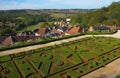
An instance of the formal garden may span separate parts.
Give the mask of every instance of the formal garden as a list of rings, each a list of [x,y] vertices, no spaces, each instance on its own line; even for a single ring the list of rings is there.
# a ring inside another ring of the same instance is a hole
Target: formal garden
[[[89,37],[87,38],[81,39],[73,41],[71,41],[67,43],[63,43],[58,45],[50,46],[44,48],[40,48],[38,49],[20,53],[16,54],[13,54],[5,56],[0,57],[0,78],[78,78],[91,72],[98,69],[98,68],[103,67],[107,64],[111,62],[120,57],[120,39],[108,37]]]

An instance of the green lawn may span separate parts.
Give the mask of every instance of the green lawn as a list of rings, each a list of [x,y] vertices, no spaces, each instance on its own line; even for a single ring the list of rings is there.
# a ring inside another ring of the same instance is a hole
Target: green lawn
[[[114,78],[120,78],[120,75],[118,75]]]
[[[21,78],[20,75],[17,70],[14,64],[10,61],[9,62],[5,62],[3,65],[4,70],[3,68],[2,73],[7,75],[4,77],[14,78]]]
[[[0,57],[0,63],[2,63],[0,66],[0,71],[6,72],[8,71],[3,71],[3,66],[4,68],[8,68],[13,71],[9,73],[10,74],[5,75],[6,77],[10,77],[10,78],[18,76],[18,78],[20,77],[20,74],[22,74],[26,77],[37,77],[35,78],[50,76],[51,74],[52,78],[62,78],[63,76],[66,77],[71,77],[75,78],[80,77],[85,74],[89,72],[93,71],[98,68],[102,66],[104,66],[114,60],[120,57],[120,50],[119,46],[120,42],[120,39],[115,38],[95,37],[91,37],[87,38],[73,41],[67,43],[56,45],[43,48],[29,51],[23,53],[13,54],[14,57],[10,57],[10,55]],[[14,59],[18,66],[17,66],[18,68],[17,69],[13,62],[13,58]],[[1,77],[4,77],[4,75],[3,73]],[[18,70],[22,72],[23,73],[18,72]],[[42,76],[39,75],[40,72]],[[37,72],[38,70],[39,72],[39,73]],[[16,74],[13,73],[15,72]]]
[[[21,68],[21,70],[25,76],[26,77],[30,75],[31,74],[37,73],[36,72],[30,64],[24,59],[20,59],[15,61],[17,62],[19,68]]]
[[[18,31],[18,33],[22,32],[26,30],[26,31],[33,30],[37,29],[44,28],[43,25],[45,22],[41,22],[35,25],[27,26],[27,28],[22,30]],[[47,23],[51,25],[52,23],[53,22],[49,22]]]

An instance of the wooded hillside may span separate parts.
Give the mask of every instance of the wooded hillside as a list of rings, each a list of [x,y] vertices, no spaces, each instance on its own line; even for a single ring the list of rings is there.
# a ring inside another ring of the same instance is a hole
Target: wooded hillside
[[[81,24],[82,26],[97,25],[115,25],[120,26],[120,2],[114,2],[108,7],[102,7],[101,9],[94,11],[84,14],[79,14],[73,17],[72,19],[73,19],[72,23],[76,23],[77,22]]]

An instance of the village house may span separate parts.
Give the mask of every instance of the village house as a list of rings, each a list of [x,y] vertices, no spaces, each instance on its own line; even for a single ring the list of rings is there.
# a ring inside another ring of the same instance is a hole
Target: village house
[[[47,28],[44,28],[36,29],[32,31],[26,31],[21,33],[20,36],[4,36],[0,37],[0,44],[5,45],[11,45],[17,42],[22,42],[29,41],[30,40],[35,41],[39,38],[47,38],[45,37],[57,38],[67,35],[72,35],[76,34],[80,32],[84,32],[84,28],[83,28],[78,24],[74,25],[73,27],[67,26],[55,27],[49,28],[51,27]]]
[[[116,26],[114,26],[106,25],[106,28],[107,26],[110,30],[114,30],[118,27]]]
[[[70,23],[71,19],[69,18],[67,18],[66,21],[60,20],[62,21],[56,21],[55,20],[54,25],[59,25],[60,27],[69,26],[70,26]]]
[[[31,36],[35,34],[31,31],[25,31],[21,33],[20,32],[19,36],[30,36],[31,34]]]
[[[88,29],[88,31],[101,30],[110,30],[110,28],[106,26],[90,26]]]
[[[36,34],[39,30],[40,29],[35,29],[32,31],[34,34],[35,36],[35,32]]]
[[[120,28],[120,26],[117,26],[105,25],[107,27],[111,30],[119,30]]]
[[[49,37],[50,35],[50,31],[52,31],[48,28],[40,28],[38,32],[34,34],[36,35],[34,36],[40,36],[42,38]]]
[[[70,28],[67,26],[62,26],[64,27],[60,27],[59,30],[59,31],[64,32]]]
[[[71,35],[76,34],[80,32],[82,32],[82,27],[78,24],[68,29],[65,33],[65,35]]]
[[[89,31],[94,31],[93,26],[90,26],[88,30]]]
[[[3,36],[1,37],[0,38],[0,44],[5,45],[11,45],[17,42],[24,42],[30,40],[35,41],[40,37],[32,36]]]
[[[71,19],[69,18],[67,18],[66,21],[67,26],[71,25],[70,24]]]
[[[58,37],[62,37],[62,33],[64,32],[59,29],[53,28],[50,33],[52,38],[53,36],[54,38]]]

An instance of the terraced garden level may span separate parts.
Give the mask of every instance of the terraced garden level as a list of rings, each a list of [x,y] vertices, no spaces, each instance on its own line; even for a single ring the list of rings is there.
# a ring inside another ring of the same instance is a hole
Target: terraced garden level
[[[44,48],[40,48],[35,50],[31,50],[31,51],[14,54],[9,55],[0,57],[0,78],[79,78],[84,75],[93,71],[111,62],[120,57],[120,39],[113,38],[107,37],[87,37],[89,38],[79,39],[81,40],[72,41],[67,43],[63,43],[59,45],[49,46]]]

